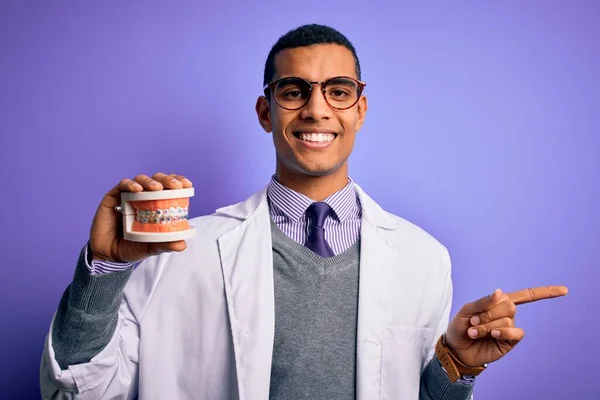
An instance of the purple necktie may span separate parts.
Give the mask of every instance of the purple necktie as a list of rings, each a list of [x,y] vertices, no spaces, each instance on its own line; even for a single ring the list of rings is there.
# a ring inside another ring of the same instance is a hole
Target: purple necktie
[[[335,256],[325,239],[325,235],[324,224],[327,217],[332,210],[330,206],[323,202],[318,202],[310,204],[308,211],[311,218],[311,228],[307,239],[305,245],[310,250],[324,258]]]

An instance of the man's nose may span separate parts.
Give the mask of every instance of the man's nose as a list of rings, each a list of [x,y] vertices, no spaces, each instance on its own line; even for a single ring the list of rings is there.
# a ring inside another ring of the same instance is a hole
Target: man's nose
[[[303,107],[301,115],[302,119],[309,119],[318,120],[325,119],[331,117],[332,110],[326,101],[323,92],[320,90],[312,90],[310,96],[308,103]]]

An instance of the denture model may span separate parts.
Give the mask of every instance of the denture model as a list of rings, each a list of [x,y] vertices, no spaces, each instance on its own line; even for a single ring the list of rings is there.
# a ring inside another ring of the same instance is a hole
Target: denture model
[[[189,210],[189,198],[194,196],[194,187],[193,188],[179,189],[155,191],[149,191],[137,193],[125,192],[121,193],[121,204],[123,215],[123,235],[126,240],[141,242],[168,242],[188,239],[195,236],[195,227],[188,222]]]

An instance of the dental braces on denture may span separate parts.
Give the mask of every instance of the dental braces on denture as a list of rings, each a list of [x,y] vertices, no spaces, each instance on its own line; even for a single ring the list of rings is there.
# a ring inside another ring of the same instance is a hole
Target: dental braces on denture
[[[153,224],[162,224],[162,225],[174,223],[179,220],[188,219],[189,207],[172,207],[164,209],[148,210],[137,210],[136,221],[146,224],[146,223]]]
[[[125,192],[121,193],[121,204],[114,209],[123,214],[123,235],[126,240],[141,242],[168,242],[189,239],[195,236],[195,227],[189,223],[189,198],[194,196],[194,188],[179,189],[156,191],[150,191],[137,193]]]

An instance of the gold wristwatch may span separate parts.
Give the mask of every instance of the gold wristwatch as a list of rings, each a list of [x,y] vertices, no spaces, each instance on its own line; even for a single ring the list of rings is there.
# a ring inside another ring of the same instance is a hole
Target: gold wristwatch
[[[467,375],[474,376],[478,375],[487,368],[487,364],[479,367],[471,367],[464,364],[458,360],[458,359],[447,346],[446,341],[446,334],[444,333],[439,339],[436,345],[435,351],[436,355],[451,381],[456,382],[461,377]]]

